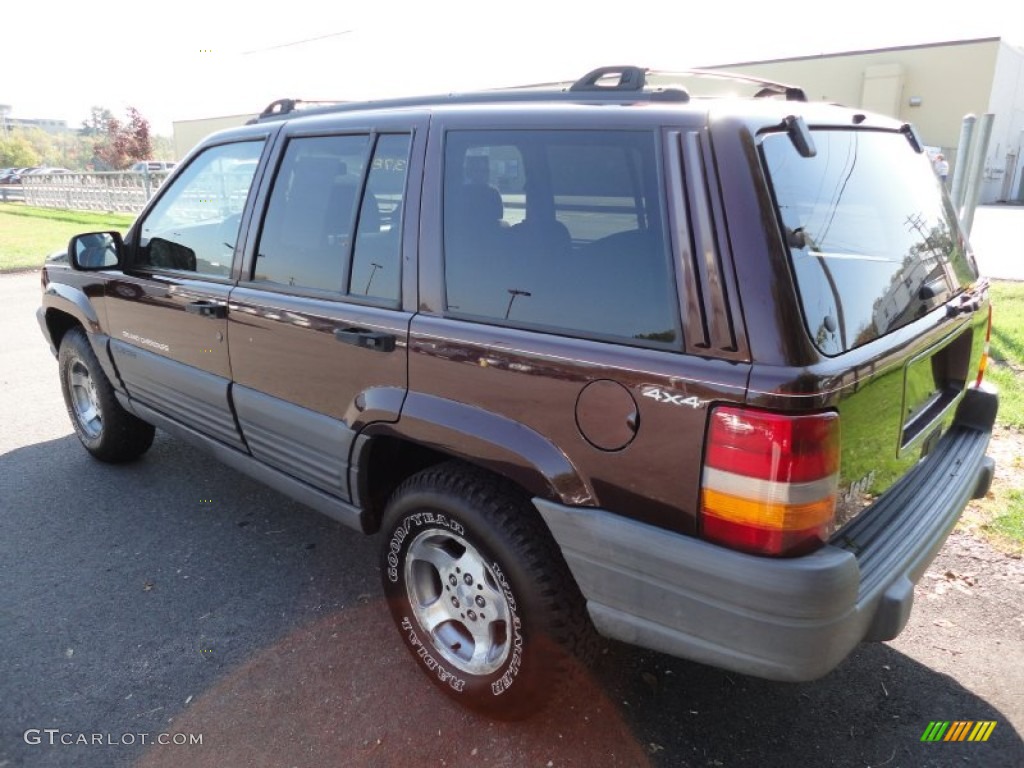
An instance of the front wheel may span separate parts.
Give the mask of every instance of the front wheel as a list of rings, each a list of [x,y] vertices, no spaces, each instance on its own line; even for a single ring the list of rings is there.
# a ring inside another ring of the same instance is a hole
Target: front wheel
[[[526,496],[509,482],[467,465],[451,463],[427,469],[406,481],[391,497],[384,520],[383,582],[391,613],[405,642],[423,671],[448,695],[469,708],[503,719],[522,718],[538,710],[557,692],[573,664],[592,654],[596,643],[583,600],[559,550]]]
[[[61,386],[67,410],[75,430],[86,449],[98,459],[113,463],[127,462],[138,458],[152,445],[155,429],[124,409],[116,399],[112,385],[106,376],[82,328],[71,328],[62,338],[58,356]]]

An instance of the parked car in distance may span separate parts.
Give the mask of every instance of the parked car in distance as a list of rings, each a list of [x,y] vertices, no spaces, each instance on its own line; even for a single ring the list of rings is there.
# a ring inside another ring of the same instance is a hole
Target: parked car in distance
[[[27,171],[24,175],[40,176],[41,175],[55,175],[71,173],[73,172],[69,169],[58,167],[38,167]]]
[[[21,177],[33,169],[30,167],[11,168],[3,177],[0,177],[0,183],[5,184],[16,184],[21,182]]]
[[[170,171],[178,164],[173,161],[156,161],[150,160],[148,161],[140,161],[135,163],[127,170],[131,172],[143,173],[148,172]]]
[[[992,317],[988,289],[948,198],[912,126],[858,109],[808,101],[799,88],[759,80],[752,98],[692,96],[683,75],[657,87],[641,67],[607,67],[563,86],[403,99],[299,110],[279,101],[249,125],[209,136],[159,190],[123,239],[117,232],[82,234],[69,243],[69,265],[45,264],[39,324],[57,359],[65,406],[83,447],[99,460],[124,463],[145,454],[158,427],[363,533],[380,534],[379,568],[388,609],[413,660],[437,687],[463,705],[504,719],[529,716],[561,689],[577,662],[594,656],[596,634],[749,675],[788,681],[814,680],[838,666],[860,642],[894,639],[908,622],[917,583],[970,500],[988,492],[995,466],[986,454],[999,399],[984,379]],[[104,473],[107,482],[136,483],[138,475]]]

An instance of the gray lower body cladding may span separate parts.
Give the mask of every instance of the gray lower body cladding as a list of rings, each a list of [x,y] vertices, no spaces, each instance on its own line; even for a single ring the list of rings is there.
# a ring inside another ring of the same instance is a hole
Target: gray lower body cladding
[[[570,507],[539,499],[534,502],[553,533],[583,593],[596,629],[607,637],[730,670],[775,680],[800,681],[815,679],[835,668],[861,641],[892,639],[905,627],[913,603],[913,587],[941,547],[969,500],[986,492],[995,466],[985,454],[998,399],[994,393],[975,389],[964,401],[959,419],[929,455],[844,531],[840,539],[809,555],[790,559],[773,559],[737,553],[688,536],[660,529],[600,509]]]

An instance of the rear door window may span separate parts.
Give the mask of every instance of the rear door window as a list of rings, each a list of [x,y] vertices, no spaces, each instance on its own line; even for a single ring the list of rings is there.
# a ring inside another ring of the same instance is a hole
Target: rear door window
[[[450,131],[445,151],[444,236],[447,313],[484,322],[647,346],[676,347],[680,341],[674,274],[664,229],[655,133],[636,131]]]
[[[343,295],[366,298],[374,303],[397,305],[400,297],[401,254],[401,232],[411,133],[393,134],[353,134],[292,138],[288,144],[273,186],[258,245],[253,283],[331,298]]]
[[[258,247],[254,281],[340,293],[344,291],[350,245],[370,142],[369,135],[334,136],[297,138],[290,140],[274,184]]]
[[[859,130],[813,130],[816,156],[803,158],[786,135],[769,135],[761,143],[810,336],[823,354],[837,355],[862,345],[910,323],[945,302],[977,277],[977,268],[967,252],[954,213],[925,155],[914,152],[906,137],[901,133]]]

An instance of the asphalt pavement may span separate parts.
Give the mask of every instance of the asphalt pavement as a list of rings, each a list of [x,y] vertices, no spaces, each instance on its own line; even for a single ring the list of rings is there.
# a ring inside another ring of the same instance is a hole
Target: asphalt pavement
[[[864,646],[837,670],[815,684],[787,685],[757,680],[609,643],[596,670],[583,673],[562,704],[522,724],[497,723],[462,712],[433,689],[406,655],[381,598],[375,538],[364,538],[159,433],[152,450],[138,463],[114,468],[90,459],[73,434],[59,392],[56,367],[35,322],[39,283],[35,273],[0,276],[0,767],[219,766],[700,766],[937,766],[963,762],[994,767],[1024,765],[1020,714],[1012,698],[984,694],[986,677],[1000,677],[998,659],[943,671],[911,642]],[[930,720],[958,718],[999,722],[989,744],[922,745],[920,738]],[[935,628],[912,620],[905,637],[930,637]]]

